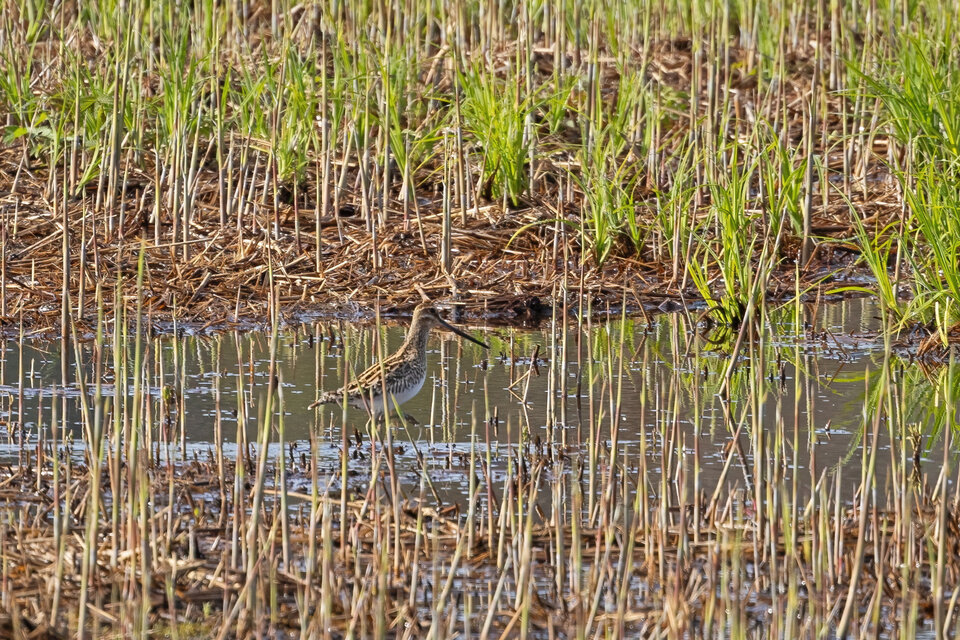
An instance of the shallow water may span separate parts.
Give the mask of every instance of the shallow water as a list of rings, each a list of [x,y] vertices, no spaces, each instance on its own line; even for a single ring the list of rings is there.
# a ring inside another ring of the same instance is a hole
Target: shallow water
[[[627,468],[638,469],[643,451],[646,471],[655,477],[664,470],[674,482],[681,466],[688,482],[710,491],[719,483],[749,487],[752,475],[763,470],[752,454],[761,427],[787,476],[795,474],[799,487],[809,486],[824,472],[841,472],[842,486],[852,489],[861,481],[861,441],[870,391],[884,360],[884,343],[878,336],[878,309],[870,299],[855,299],[836,304],[801,308],[801,331],[797,332],[794,307],[776,313],[753,345],[744,344],[726,389],[722,388],[735,336],[703,335],[686,312],[588,323],[549,323],[542,329],[468,327],[493,346],[489,352],[450,334],[434,334],[429,344],[428,379],[421,393],[402,408],[420,424],[391,422],[395,450],[413,487],[418,483],[417,451],[423,458],[440,495],[448,501],[464,498],[472,433],[480,453],[490,447],[494,469],[503,473],[519,442],[527,453],[603,456],[614,440]],[[152,338],[144,344],[142,384],[150,390],[151,429],[146,436],[157,455],[205,455],[220,445],[226,457],[236,456],[238,446],[254,448],[266,403],[270,366],[270,336],[260,332],[209,336],[169,335]],[[279,337],[276,375],[281,387],[283,440],[292,460],[304,459],[314,433],[326,485],[334,486],[343,432],[339,407],[307,408],[319,391],[339,388],[345,365],[354,373],[374,363],[379,349],[389,353],[403,340],[404,324],[360,327],[339,323],[306,323],[286,328]],[[98,353],[92,340],[78,345],[86,391],[81,391],[73,358],[67,363],[65,384],[60,342],[19,342],[3,341],[0,368],[1,459],[13,463],[40,438],[51,440],[51,423],[65,427],[56,437],[72,436],[74,450],[83,450],[85,440],[80,396],[86,394],[88,416],[92,415],[96,379],[107,402],[115,393],[115,355],[109,347]],[[936,437],[947,411],[938,400],[938,374],[904,362],[894,367],[894,382],[903,398],[904,421],[921,426],[920,460],[927,471],[935,471],[943,456]],[[351,408],[346,415],[347,435],[369,446],[364,412]],[[309,478],[291,475],[292,489],[305,489]],[[366,463],[360,454],[350,463],[361,477]],[[880,455],[877,477],[883,482],[887,462]],[[890,436],[881,428],[879,445],[888,450]],[[271,453],[279,452],[279,431],[273,432]],[[134,348],[128,344],[129,370],[133,369]],[[127,382],[128,399],[135,383],[131,374]]]

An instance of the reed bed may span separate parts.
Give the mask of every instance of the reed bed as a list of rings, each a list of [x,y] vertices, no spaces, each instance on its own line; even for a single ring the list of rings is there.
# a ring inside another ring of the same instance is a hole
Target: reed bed
[[[377,299],[405,308],[426,295],[457,299],[478,309],[496,297],[495,312],[549,308],[576,289],[601,301],[656,306],[666,299],[707,303],[717,321],[737,325],[764,298],[803,294],[865,284],[854,263],[873,279],[900,331],[920,325],[941,347],[950,341],[958,292],[951,264],[954,210],[956,51],[951,39],[958,7],[925,2],[883,5],[760,2],[665,5],[653,3],[398,3],[374,5],[200,2],[178,10],[149,3],[49,4],[34,1],[5,3],[0,28],[0,100],[6,115],[0,161],[1,318],[9,326],[23,318],[36,332],[65,330],[64,311],[92,323],[95,287],[131,298],[139,244],[147,248],[147,314],[154,319],[223,323],[264,320],[267,272],[272,270],[285,313],[369,309]]]
[[[0,331],[7,341],[54,335],[60,371],[31,416],[24,409],[34,364],[0,362],[0,407],[6,430],[0,482],[0,631],[18,636],[321,637],[810,637],[957,632],[958,473],[952,447],[956,423],[960,221],[957,3],[665,3],[539,2],[249,3],[49,2],[0,0]],[[448,455],[434,457],[400,417],[360,428],[341,413],[290,412],[292,391],[280,354],[315,348],[313,389],[327,388],[387,352],[382,330],[355,342],[349,330],[285,333],[303,313],[386,316],[426,297],[454,302],[470,316],[539,318],[551,331],[536,345],[511,337],[494,342],[500,355],[465,372],[444,346],[438,436]],[[211,380],[237,386],[237,406],[213,410],[209,451],[187,447],[182,348],[160,356],[157,333],[260,327],[261,358],[248,353],[228,369],[211,357]],[[864,378],[856,440],[842,463],[823,465],[816,444],[830,433],[811,408],[844,375],[840,366],[824,384],[808,351],[827,344],[841,361],[868,347],[877,361]],[[877,297],[879,322],[871,336],[837,336],[818,322],[822,308],[801,303],[853,292]],[[608,319],[657,307],[681,309],[678,318],[618,332]],[[501,365],[510,371],[506,389],[488,389],[484,371]],[[622,414],[627,393],[657,416]],[[669,363],[669,380],[638,373],[654,361]],[[660,352],[643,346],[645,332],[669,332]],[[321,355],[335,350],[342,365],[332,378]],[[546,394],[529,396],[531,379],[548,377]],[[692,434],[680,427],[680,407],[692,407]],[[528,408],[546,402],[548,418],[533,423]],[[704,474],[710,456],[724,460],[718,477]]]
[[[174,466],[144,463],[142,494],[153,509],[143,517],[110,523],[111,497],[91,502],[91,472],[78,463],[57,473],[54,461],[61,452],[45,450],[40,461],[0,468],[3,508],[0,541],[3,557],[1,630],[13,637],[68,637],[82,623],[88,637],[151,633],[168,637],[283,635],[306,637],[591,637],[599,635],[658,637],[690,634],[699,637],[818,637],[842,624],[850,634],[920,631],[920,623],[956,630],[956,597],[942,586],[956,583],[959,536],[956,494],[936,486],[917,485],[899,497],[881,490],[895,509],[880,508],[871,477],[862,478],[852,505],[836,501],[842,476],[821,479],[812,495],[796,503],[789,484],[775,477],[752,490],[670,492],[657,501],[638,496],[631,488],[644,477],[632,452],[617,467],[600,466],[595,512],[580,511],[587,499],[574,470],[587,462],[582,454],[516,451],[517,472],[498,482],[492,505],[487,502],[490,491],[478,482],[469,509],[482,517],[465,522],[462,507],[438,504],[424,486],[404,486],[402,498],[391,495],[386,451],[372,455],[383,470],[367,491],[346,500],[326,489],[313,495],[287,491],[286,499],[298,503],[284,511],[274,482],[279,474],[275,459],[267,469],[270,498],[261,503],[256,546],[247,548],[243,528],[251,520],[252,496],[242,485],[257,482],[257,458],[244,459],[245,471],[237,475],[232,464],[220,469],[214,455]],[[288,480],[319,473],[296,456],[284,461]],[[758,510],[751,491],[776,492],[783,501]],[[681,457],[667,474],[681,478],[692,470]],[[97,506],[98,532],[93,540],[87,532]],[[218,495],[223,484],[243,495]],[[248,554],[256,556],[253,573],[246,572]],[[49,514],[61,512],[60,531]]]
[[[496,358],[463,367],[462,346],[443,344],[427,436],[417,436],[399,415],[377,427],[335,411],[305,415],[288,377],[306,371],[314,389],[325,387],[386,349],[383,332],[326,324],[281,334],[276,315],[269,334],[191,338],[214,404],[201,413],[211,442],[187,447],[188,412],[187,341],[122,330],[120,343],[75,343],[65,382],[38,384],[33,364],[0,360],[0,412],[6,420],[0,483],[0,625],[15,637],[153,635],[176,637],[581,637],[819,637],[956,630],[960,499],[952,444],[958,383],[955,363],[904,367],[882,326],[859,331],[870,309],[843,311],[797,305],[774,312],[736,362],[716,353],[716,341],[693,330],[696,320],[681,314],[649,324],[631,320],[555,324],[548,333],[491,335]],[[833,425],[855,434],[842,460],[824,459],[820,441],[831,438],[831,425],[818,422],[817,404],[851,386],[861,389],[851,421]],[[805,323],[852,330],[785,345],[784,326],[803,336]],[[853,351],[874,353],[865,374],[842,374]],[[546,398],[545,423],[531,416],[535,399]],[[506,391],[490,385],[496,367],[509,377]],[[534,378],[546,378],[546,394],[528,392]],[[49,403],[30,404],[28,390],[49,396]],[[821,364],[816,350],[835,354]]]

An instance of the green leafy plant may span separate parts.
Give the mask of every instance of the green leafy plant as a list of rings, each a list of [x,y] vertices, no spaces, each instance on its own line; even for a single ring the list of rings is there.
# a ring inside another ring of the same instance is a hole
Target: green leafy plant
[[[537,105],[537,95],[520,96],[513,84],[500,78],[483,68],[477,67],[459,76],[463,96],[462,111],[466,127],[476,144],[482,150],[481,171],[483,181],[491,185],[491,194],[495,197],[504,197],[513,205],[517,205],[527,187],[528,177],[528,151],[527,124]]]

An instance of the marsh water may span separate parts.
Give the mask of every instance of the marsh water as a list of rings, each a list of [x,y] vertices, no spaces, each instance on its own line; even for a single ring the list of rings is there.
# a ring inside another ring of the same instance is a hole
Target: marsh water
[[[684,312],[587,322],[548,320],[538,328],[465,326],[492,346],[488,352],[451,334],[435,333],[429,342],[428,379],[418,396],[403,406],[404,416],[390,418],[391,440],[402,469],[415,484],[422,464],[446,501],[461,499],[467,490],[466,458],[473,452],[490,452],[493,467],[502,474],[518,452],[574,455],[616,449],[627,467],[635,468],[642,455],[651,474],[694,468],[699,486],[711,488],[720,483],[748,485],[758,463],[748,442],[762,429],[785,470],[803,487],[815,483],[820,474],[840,472],[851,492],[860,480],[862,441],[872,418],[873,389],[886,362],[901,406],[903,424],[916,425],[909,452],[928,473],[942,464],[941,430],[953,415],[948,367],[919,366],[880,337],[879,308],[869,299],[852,299],[840,303],[788,308],[771,315],[759,336],[741,343],[731,365],[737,335],[703,327],[695,315]],[[149,394],[147,446],[168,457],[203,457],[218,449],[227,457],[256,446],[259,425],[263,423],[270,376],[270,334],[253,331],[192,336],[189,329],[144,340],[141,384]],[[282,446],[294,462],[316,445],[324,486],[335,486],[344,434],[353,442],[370,442],[366,416],[361,410],[326,406],[319,411],[307,409],[319,391],[339,388],[345,372],[359,372],[402,343],[406,325],[400,318],[377,326],[323,321],[289,324],[278,336],[275,376],[281,392],[275,404],[270,453],[275,456]],[[62,361],[60,342],[5,340],[0,365],[1,461],[15,462],[39,440],[67,442],[78,455],[85,447],[91,415],[98,400],[107,414],[134,391],[134,346],[126,345],[128,379],[124,390],[115,388],[116,353],[89,340],[69,347],[81,360]],[[904,435],[883,428],[878,441],[883,448]],[[306,489],[311,477],[291,474],[289,489]],[[359,453],[350,463],[362,479],[365,460]],[[884,456],[878,460],[878,479],[884,479]]]

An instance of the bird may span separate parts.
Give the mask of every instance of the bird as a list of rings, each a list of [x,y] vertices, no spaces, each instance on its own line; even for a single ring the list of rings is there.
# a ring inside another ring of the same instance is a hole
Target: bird
[[[322,393],[315,402],[310,405],[310,409],[329,404],[342,404],[345,400],[352,407],[363,409],[374,418],[382,416],[384,412],[413,398],[422,388],[426,378],[426,348],[429,335],[434,328],[444,328],[489,350],[489,345],[446,322],[432,303],[424,301],[415,308],[409,330],[402,345],[395,353],[365,370],[344,389]],[[384,380],[389,397],[385,402],[383,390]]]

